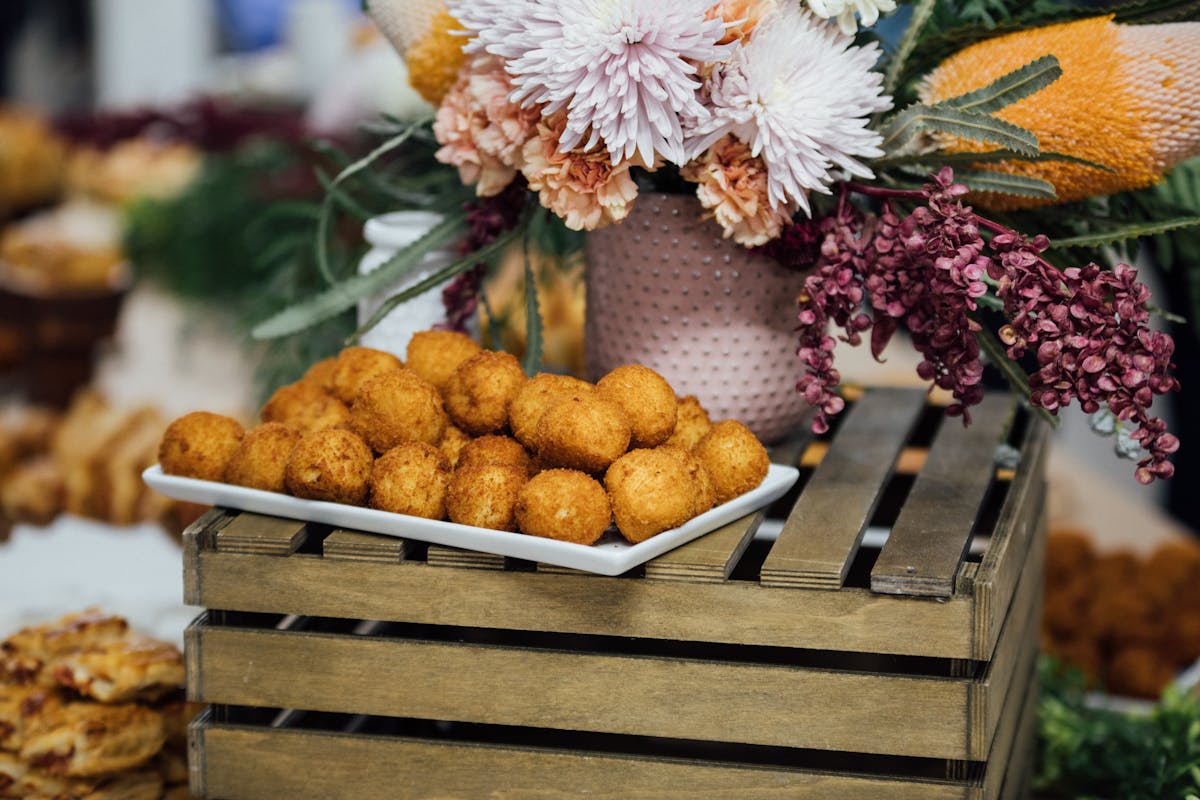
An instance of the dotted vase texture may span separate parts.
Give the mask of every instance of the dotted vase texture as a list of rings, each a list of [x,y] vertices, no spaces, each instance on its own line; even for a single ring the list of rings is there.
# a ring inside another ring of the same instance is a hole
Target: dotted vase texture
[[[795,302],[805,277],[723,238],[718,224],[701,218],[702,208],[694,195],[642,194],[624,221],[587,234],[585,358],[587,370],[593,381],[621,364],[640,363],[661,373],[680,395],[695,394],[715,421],[733,417],[745,423],[765,442],[778,440],[798,429],[810,408],[793,387],[803,367],[796,355]]]

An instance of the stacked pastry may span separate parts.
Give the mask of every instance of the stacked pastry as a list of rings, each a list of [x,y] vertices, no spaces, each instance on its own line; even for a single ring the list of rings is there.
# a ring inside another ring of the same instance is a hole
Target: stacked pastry
[[[278,390],[262,410],[262,424],[248,431],[228,417],[196,411],[173,422],[165,432],[158,456],[166,473],[292,494],[302,498],[357,505],[473,526],[593,544],[613,522],[629,542],[641,542],[758,486],[769,472],[767,451],[748,428],[733,419],[713,424],[694,397],[678,398],[664,377],[639,364],[619,367],[593,384],[569,376],[542,374],[527,379],[517,359],[508,353],[483,350],[467,336],[447,331],[424,331],[411,338],[404,361],[390,353],[356,346],[312,367],[302,380]]]
[[[132,633],[125,619],[90,609],[42,626],[23,629],[0,644],[0,798],[52,798],[56,800],[179,800],[187,798],[186,727],[196,708],[181,699],[185,670],[177,647]]]

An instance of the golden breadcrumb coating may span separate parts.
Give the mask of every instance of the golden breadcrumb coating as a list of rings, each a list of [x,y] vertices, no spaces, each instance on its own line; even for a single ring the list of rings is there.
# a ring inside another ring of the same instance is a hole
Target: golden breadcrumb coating
[[[286,491],[285,472],[292,449],[301,437],[298,431],[281,423],[265,423],[246,432],[241,442],[226,466],[224,481],[231,484],[262,490],[282,493]]]
[[[765,448],[746,426],[735,420],[726,420],[715,424],[701,439],[692,451],[707,468],[712,478],[716,493],[716,502],[720,504],[756,488],[765,478],[769,469],[769,457]]]
[[[447,458],[438,448],[423,442],[407,442],[394,447],[375,461],[370,478],[370,506],[380,510],[440,520],[446,516],[445,499],[452,469]]]
[[[526,381],[526,377],[517,359],[510,354],[502,352],[481,351],[465,361],[454,371],[447,383],[444,395],[446,408],[455,424],[470,435],[480,435],[499,432],[508,424],[509,408],[514,398]]]
[[[313,381],[302,380],[281,387],[275,391],[261,410],[260,418],[263,423],[273,422],[283,424],[303,433],[345,426],[349,422],[350,415],[348,406]]]
[[[414,441],[435,444],[441,440],[448,421],[440,395],[433,385],[409,370],[380,374],[363,384],[351,408],[350,428],[378,453],[383,453],[402,443]]]
[[[226,466],[244,435],[244,430],[241,424],[229,417],[208,412],[198,411],[184,415],[172,422],[164,433],[159,449],[158,457],[164,473],[212,481],[222,480]]]
[[[452,467],[456,467],[462,448],[472,439],[460,429],[449,422],[439,444],[439,448],[447,457]]]
[[[515,513],[519,529],[525,534],[588,545],[595,543],[609,526],[612,518],[610,501],[603,486],[587,474],[576,470],[552,469],[538,473],[519,492]]]
[[[520,491],[528,480],[528,473],[521,468],[506,464],[481,464],[455,469],[449,485],[446,498],[447,513],[452,522],[503,531],[517,531],[515,513],[516,504]]]
[[[342,350],[337,357],[329,379],[329,389],[333,395],[347,405],[352,403],[363,384],[378,375],[403,369],[403,362],[393,354],[371,348],[355,346]]]
[[[407,345],[406,358],[406,366],[434,385],[439,391],[443,390],[455,370],[466,360],[481,351],[481,346],[468,336],[460,332],[444,330],[428,330],[415,333]]]
[[[472,465],[492,463],[509,464],[531,472],[532,468],[532,457],[517,440],[507,436],[491,434],[469,440],[460,451],[457,466],[459,468]]]
[[[685,464],[675,453],[658,449],[635,449],[619,458],[606,472],[604,483],[608,492],[617,528],[629,542],[638,543],[666,530],[678,527],[692,517],[695,510],[694,481]]]
[[[629,416],[631,427],[631,448],[648,448],[657,446],[667,441],[675,429],[677,416],[677,405],[675,393],[667,381],[655,371],[638,364],[619,366],[600,379],[596,385],[597,391],[604,397],[621,405]]]
[[[593,473],[601,473],[628,449],[631,435],[629,417],[620,405],[592,392],[574,395],[551,406],[542,416],[537,428],[538,454],[540,463],[545,467],[561,467]]]
[[[681,447],[686,450],[691,450],[711,427],[712,423],[709,415],[694,395],[688,395],[677,400],[677,418],[675,430],[665,444]]]
[[[539,373],[523,385],[513,400],[509,411],[511,428],[514,437],[532,450],[537,450],[536,434],[537,426],[546,410],[557,402],[576,394],[585,394],[594,391],[594,387],[585,381],[570,376],[546,373]]]
[[[372,451],[360,437],[350,431],[337,429],[306,433],[293,449],[285,473],[285,479],[288,490],[297,497],[356,505],[363,504],[367,495],[369,478],[373,462]]]

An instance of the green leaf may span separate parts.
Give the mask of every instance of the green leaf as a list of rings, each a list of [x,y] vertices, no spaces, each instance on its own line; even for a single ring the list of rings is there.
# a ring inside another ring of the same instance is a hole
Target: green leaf
[[[543,355],[542,323],[537,293],[536,280],[530,257],[530,226],[526,228],[523,244],[525,292],[526,346],[522,366],[527,376],[532,377],[540,371]]]
[[[1159,234],[1200,225],[1200,216],[1188,216],[1150,222],[1142,222],[1124,225],[1106,230],[1077,236],[1051,240],[1051,248],[1082,247],[1096,247],[1108,245],[1131,239]]]
[[[374,293],[384,290],[412,270],[427,253],[456,239],[466,230],[466,223],[462,218],[450,217],[441,222],[414,243],[398,253],[370,272],[332,285],[320,293],[285,309],[255,326],[250,333],[254,339],[269,339],[291,334],[306,329],[347,309]]]
[[[1107,172],[1116,172],[1112,168],[1096,162],[1066,154],[1048,151],[1042,151],[1034,155],[1028,155],[1002,148],[981,152],[963,152],[949,153],[941,151],[885,157],[872,162],[877,167],[889,167],[924,166],[929,170],[944,166],[965,166],[981,163],[992,163],[1010,161],[1036,162],[1055,161],[1074,163]]]
[[[939,102],[932,108],[951,107],[966,111],[989,114],[1037,92],[1053,83],[1063,74],[1057,58],[1052,55],[1046,55],[1002,76],[984,87]]]
[[[489,261],[496,256],[516,238],[525,228],[527,221],[523,219],[516,227],[502,234],[488,244],[459,259],[410,287],[388,298],[372,316],[354,332],[348,343],[357,342],[363,335],[375,326],[400,304],[427,291],[464,272],[482,262]]]
[[[883,150],[890,152],[902,148],[921,130],[938,131],[973,140],[994,143],[1023,155],[1036,155],[1039,151],[1038,139],[1033,133],[1006,121],[984,114],[952,108],[932,107],[917,103],[911,105],[893,116],[884,130]]]
[[[936,0],[918,0],[913,7],[911,18],[897,47],[890,59],[885,73],[884,88],[888,94],[894,94],[905,65],[914,48],[919,40],[922,30],[928,22],[936,5]]]
[[[1055,199],[1057,195],[1052,184],[1043,180],[1024,176],[992,171],[972,170],[965,170],[955,173],[955,180],[964,184],[973,191],[1001,193],[1020,196]]]
[[[386,154],[400,147],[412,137],[418,130],[429,122],[430,116],[425,116],[414,121],[402,132],[377,146],[366,155],[344,168],[331,183],[323,200],[317,228],[315,247],[316,261],[319,271],[328,284],[334,284],[333,272],[330,267],[328,241],[332,221],[335,196],[334,190],[338,188],[348,179],[371,166]]]

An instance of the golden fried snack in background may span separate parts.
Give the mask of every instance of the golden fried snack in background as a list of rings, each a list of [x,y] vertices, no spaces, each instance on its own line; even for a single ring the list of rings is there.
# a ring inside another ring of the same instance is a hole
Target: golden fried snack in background
[[[665,444],[681,447],[686,450],[692,449],[709,429],[712,425],[708,412],[702,406],[694,395],[688,395],[677,400],[677,419],[675,429]]]
[[[692,517],[695,507],[693,479],[685,463],[671,451],[660,449],[637,449],[625,454],[609,467],[605,475],[604,484],[608,492],[617,528],[629,542],[638,543],[666,530],[678,527]]]
[[[450,481],[446,497],[446,508],[450,520],[456,523],[504,531],[517,531],[515,508],[520,491],[528,481],[528,473],[521,468],[505,464],[483,464],[456,469]]]
[[[451,473],[450,462],[439,449],[423,442],[411,442],[397,445],[375,461],[370,474],[370,507],[381,510],[439,520],[446,516],[445,500]]]
[[[10,473],[0,489],[0,512],[12,520],[35,525],[48,525],[62,510],[66,501],[66,490],[64,477],[60,468],[50,456],[42,456],[23,463]]]
[[[481,351],[481,347],[470,337],[460,332],[443,330],[428,330],[415,333],[408,343],[406,353],[406,366],[431,383],[440,391],[444,390],[453,372],[465,361]]]
[[[377,453],[383,453],[402,443],[412,441],[436,444],[442,439],[448,421],[440,395],[433,385],[409,370],[383,373],[363,383],[351,407],[350,414],[350,427]]]
[[[265,423],[273,422],[287,425],[302,433],[344,426],[350,419],[349,407],[314,382],[303,380],[283,386],[276,390],[261,410],[260,419]]]
[[[135,704],[111,705],[77,702],[67,704],[46,715],[27,739],[20,752],[20,757],[33,767],[54,775],[73,777],[90,777],[132,768],[146,762],[161,750],[165,740],[161,716],[151,709]]]
[[[41,685],[54,685],[51,675],[41,676],[43,665],[55,657],[68,652],[99,646],[126,637],[129,625],[125,619],[93,608],[67,615],[52,623],[24,628],[0,642],[0,678],[19,683],[35,682]]]
[[[347,405],[352,403],[362,386],[371,379],[379,375],[404,369],[404,365],[399,358],[387,352],[364,347],[350,347],[341,351],[337,357],[330,376],[328,387],[332,394]]]
[[[508,424],[510,405],[527,379],[517,359],[508,353],[487,351],[481,351],[465,361],[453,372],[445,387],[445,405],[455,425],[471,435],[480,435],[499,432]]]
[[[246,432],[227,465],[224,477],[226,483],[273,492],[286,492],[285,471],[291,452],[301,435],[298,431],[281,423],[265,423]]]
[[[47,664],[57,683],[104,703],[153,700],[173,691],[183,684],[185,679],[182,655],[173,645],[131,633],[122,639],[97,645],[83,650],[58,656]]]
[[[462,449],[471,440],[468,435],[451,423],[448,423],[438,447],[448,459],[452,467],[456,466]]]
[[[297,497],[356,505],[362,504],[366,499],[373,458],[372,450],[354,433],[340,428],[306,433],[292,450],[285,473],[285,482],[289,491]]]
[[[701,438],[692,451],[707,468],[712,478],[716,493],[716,503],[723,503],[755,488],[765,479],[769,469],[769,457],[764,446],[746,426],[735,420],[726,420],[716,424]]]
[[[573,395],[556,403],[542,414],[536,433],[539,462],[543,467],[563,467],[593,473],[603,472],[628,449],[631,433],[628,415],[620,405],[592,391]]]
[[[307,369],[300,381],[313,384],[327,391],[332,384],[332,380],[337,361],[336,355],[319,360]]]
[[[97,785],[97,781],[83,779],[54,776],[32,768],[13,753],[0,752],[0,798],[23,798],[27,800],[60,800],[86,797]]]
[[[570,376],[545,373],[539,373],[524,384],[514,398],[509,411],[509,422],[514,437],[532,450],[537,450],[536,431],[542,416],[552,405],[575,394],[586,394],[594,391],[594,387],[585,381]]]
[[[631,427],[631,448],[654,448],[668,440],[675,428],[677,415],[676,395],[668,382],[656,372],[642,365],[632,364],[618,367],[600,379],[596,385],[597,391],[604,397],[621,405],[629,416]]]
[[[492,463],[513,465],[530,473],[532,468],[531,457],[519,441],[507,436],[490,434],[467,441],[460,451],[456,467],[461,469],[468,466]]]
[[[20,749],[36,719],[46,712],[52,711],[61,704],[61,699],[54,689],[42,686],[0,683],[0,750],[16,751]]]
[[[226,467],[244,434],[244,430],[240,423],[229,417],[208,412],[199,411],[187,414],[171,423],[163,436],[158,455],[163,471],[167,473],[212,481],[221,481]]]
[[[519,529],[526,534],[589,545],[595,543],[609,526],[612,516],[609,498],[603,486],[589,475],[576,470],[552,469],[538,473],[519,491],[515,514]]]

